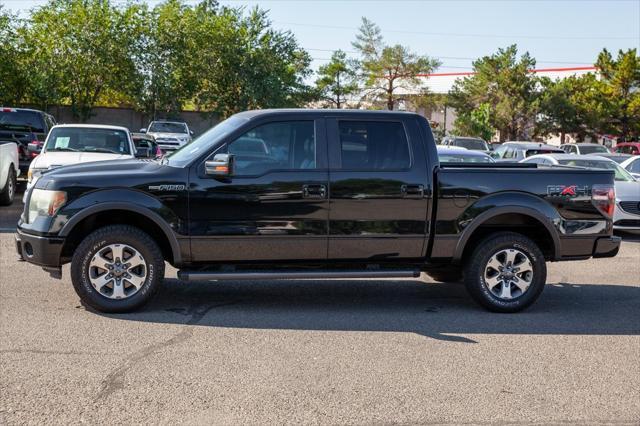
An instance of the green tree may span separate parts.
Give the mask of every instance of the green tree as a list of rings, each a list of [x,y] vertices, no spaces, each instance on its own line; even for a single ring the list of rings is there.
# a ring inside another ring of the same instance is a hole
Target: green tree
[[[478,107],[468,112],[462,112],[457,117],[454,126],[454,133],[458,135],[471,136],[482,138],[486,141],[490,141],[495,133],[495,131],[491,123],[491,106],[487,103],[481,103]]]
[[[500,131],[500,141],[527,138],[531,131],[538,111],[539,97],[538,85],[539,79],[529,71],[535,67],[535,60],[527,53],[523,54],[518,60],[516,44],[503,49],[499,49],[495,54],[481,58],[473,62],[474,74],[456,82],[450,93],[451,104],[457,109],[459,115],[468,116],[483,103],[489,105],[490,111],[490,123],[492,127]]]
[[[16,17],[10,13],[3,10],[3,6],[0,4],[0,105],[10,105],[19,103],[24,95],[26,80],[24,74],[24,68],[21,62],[21,43],[17,28],[14,24]]]
[[[345,52],[338,50],[333,53],[330,62],[319,67],[318,73],[319,77],[316,81],[316,87],[321,99],[329,105],[339,109],[343,107],[348,97],[356,93],[359,89],[356,80],[356,72],[354,68],[354,61],[349,60]]]
[[[418,55],[410,51],[409,48],[398,44],[391,46],[385,44],[379,27],[363,16],[361,26],[352,45],[362,56],[361,65],[362,77],[369,96],[375,100],[383,99],[388,110],[393,110],[397,100],[397,89],[412,91],[421,90],[419,75],[431,73],[440,65],[439,61],[424,55]]]
[[[211,13],[203,8],[196,7],[196,25],[198,38],[194,40],[194,53],[191,60],[199,80],[195,101],[199,108],[215,112],[224,117],[246,109],[289,107],[301,106],[311,98],[313,92],[303,81],[311,72],[309,66],[311,59],[307,52],[300,48],[294,36],[288,31],[284,32],[273,29],[265,11],[255,8],[245,15],[243,9],[222,7]]]
[[[129,94],[138,91],[139,78],[134,56],[138,50],[141,31],[140,7],[133,5],[120,9],[113,7],[108,0],[51,0],[48,4],[32,12],[31,23],[24,31],[25,39],[37,67],[38,81],[34,90],[34,97],[51,100],[60,97],[68,99],[75,117],[85,122],[90,116],[92,108],[101,101],[101,96],[108,92]]]
[[[541,80],[542,88],[540,99],[540,112],[537,125],[539,134],[545,135],[551,133],[560,134],[561,143],[565,143],[566,134],[574,134],[578,140],[584,140],[586,135],[594,136],[599,133],[605,133],[609,124],[610,111],[612,106],[604,91],[604,84],[593,74],[589,73],[581,76],[572,76],[554,81],[545,78]]]
[[[604,49],[597,58],[596,65],[604,83],[604,91],[611,104],[612,124],[615,131],[620,135],[623,140],[628,140],[633,133],[637,137],[640,132],[640,59],[635,48],[624,51],[619,51],[615,60],[608,50]]]
[[[194,69],[193,57],[199,35],[198,30],[198,23],[193,8],[185,5],[180,0],[168,0],[156,6],[152,11],[144,9],[144,19],[145,25],[142,41],[143,45],[139,58],[143,88],[139,94],[138,104],[141,109],[155,118],[159,114],[165,116],[170,116],[178,113],[195,95],[198,85],[198,79]],[[202,7],[214,13],[216,5],[203,3]]]

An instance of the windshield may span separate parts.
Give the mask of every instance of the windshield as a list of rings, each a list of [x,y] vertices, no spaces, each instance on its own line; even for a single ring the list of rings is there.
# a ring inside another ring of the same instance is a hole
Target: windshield
[[[569,160],[559,160],[559,164],[571,166],[590,168],[596,169],[611,170],[615,171],[615,181],[635,181],[631,174],[625,170],[620,166],[616,163],[612,161],[600,160],[588,160],[573,159]]]
[[[609,152],[605,146],[594,144],[592,145],[582,145],[579,147],[580,151],[580,154],[585,155],[583,154],[604,153],[609,153]]]
[[[449,162],[456,163],[454,162],[477,163],[491,163],[495,162],[491,157],[483,155],[475,155],[453,154],[439,154],[438,156],[441,163],[445,162]]]
[[[61,127],[52,129],[47,140],[45,148],[46,152],[68,151],[87,152],[95,152],[121,154],[131,154],[128,136],[125,131],[120,130],[93,128],[67,127]]]
[[[39,113],[31,111],[0,111],[0,129],[5,130],[25,130],[40,133],[45,133],[44,124]]]
[[[232,116],[218,124],[203,134],[191,143],[173,152],[167,159],[170,166],[183,167],[195,158],[203,153],[208,151],[215,147],[222,139],[248,121],[248,118]]]
[[[489,149],[485,141],[479,139],[465,138],[455,138],[453,145],[456,146],[463,147],[470,150],[480,150],[484,151]]]
[[[159,133],[187,133],[187,127],[185,123],[175,122],[152,122],[148,129],[148,132]]]

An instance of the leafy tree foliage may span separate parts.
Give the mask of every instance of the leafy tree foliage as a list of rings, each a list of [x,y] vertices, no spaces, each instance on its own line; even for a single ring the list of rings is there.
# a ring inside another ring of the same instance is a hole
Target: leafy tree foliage
[[[539,79],[528,71],[535,67],[535,60],[527,52],[517,59],[517,45],[512,45],[490,56],[486,56],[473,62],[474,74],[456,82],[451,92],[451,102],[463,119],[470,117],[472,112],[482,104],[488,105],[491,111],[489,118],[491,126],[499,131],[501,140],[514,140],[527,138],[532,131],[531,126],[535,119],[538,109],[539,99]]]
[[[619,51],[616,59],[605,49],[599,54],[596,65],[604,83],[603,90],[611,105],[610,113],[612,118],[610,124],[613,131],[621,136],[622,140],[628,140],[632,133],[637,137],[640,132],[640,59],[635,48],[624,51]]]
[[[398,44],[391,46],[385,44],[379,27],[371,21],[363,17],[362,23],[353,46],[362,55],[361,68],[362,76],[369,96],[374,100],[383,100],[388,110],[393,110],[398,97],[397,93],[398,89],[415,90],[420,84],[419,75],[432,73],[441,64],[438,60],[425,56],[415,54],[406,47]]]
[[[574,134],[579,141],[583,140],[587,135],[594,136],[607,130],[611,104],[604,93],[604,83],[598,80],[595,75],[590,73],[580,76],[574,76],[554,81],[544,78],[541,82],[543,88],[540,98],[540,113],[537,125],[539,134],[544,135],[551,133],[560,134],[561,143],[565,143],[566,134]]]
[[[460,113],[456,119],[454,126],[454,133],[460,135],[473,136],[481,138],[486,141],[490,141],[494,135],[495,131],[491,123],[491,106],[487,103],[481,103],[478,107],[468,112]]]
[[[8,103],[35,103],[43,107],[56,103],[70,103],[77,118],[86,121],[95,105],[128,104],[154,115],[170,116],[186,106],[226,116],[245,109],[276,107],[299,106],[308,101],[313,93],[303,80],[309,75],[310,57],[299,45],[291,33],[274,30],[265,12],[257,8],[245,13],[243,8],[221,7],[216,0],[204,0],[193,6],[181,0],[166,0],[150,9],[145,3],[116,3],[109,0],[50,0],[47,5],[34,10],[27,24],[16,26],[11,16],[0,10],[0,37],[3,61],[0,65],[0,101]]]
[[[357,75],[354,65],[354,61],[348,59],[345,52],[339,50],[334,52],[329,63],[319,67],[318,73],[319,77],[316,81],[316,87],[320,97],[327,105],[340,109],[345,105],[348,97],[358,92]]]

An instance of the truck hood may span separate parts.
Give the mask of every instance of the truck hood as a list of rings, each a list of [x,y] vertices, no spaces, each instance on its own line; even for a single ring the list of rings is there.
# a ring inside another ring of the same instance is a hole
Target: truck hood
[[[31,168],[36,169],[46,169],[78,164],[85,163],[129,158],[133,158],[132,155],[86,152],[47,152],[37,156],[32,162]]]
[[[41,177],[34,184],[36,188],[57,189],[70,186],[76,187],[97,188],[119,186],[133,187],[142,182],[152,182],[158,179],[163,179],[165,174],[170,173],[169,169],[176,169],[167,165],[162,165],[157,161],[146,159],[129,158],[118,160],[102,161],[72,165],[52,169],[43,173]]]
[[[175,133],[155,132],[148,132],[147,134],[151,135],[152,136],[157,139],[168,138],[174,138],[178,139],[189,138],[189,135],[184,133]]]

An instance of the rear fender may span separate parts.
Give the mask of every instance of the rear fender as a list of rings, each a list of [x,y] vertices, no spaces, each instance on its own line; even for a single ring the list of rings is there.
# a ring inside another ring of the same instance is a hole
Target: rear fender
[[[544,226],[553,240],[553,259],[559,258],[560,241],[558,228],[562,222],[562,218],[554,207],[540,198],[530,194],[515,192],[503,192],[484,197],[466,209],[464,213],[459,217],[458,222],[459,230],[463,228],[454,253],[454,262],[460,262],[467,244],[475,231],[489,220],[502,214],[519,214],[533,218]]]

